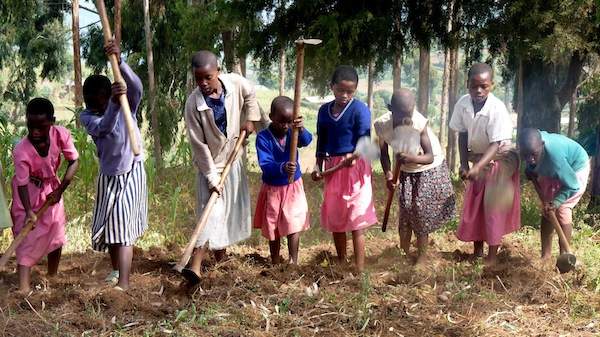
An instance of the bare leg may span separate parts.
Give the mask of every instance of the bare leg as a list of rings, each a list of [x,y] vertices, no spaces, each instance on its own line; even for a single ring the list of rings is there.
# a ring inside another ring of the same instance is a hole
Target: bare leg
[[[356,268],[359,273],[363,272],[364,268],[365,254],[365,240],[363,230],[356,230],[352,232],[355,261]]]
[[[337,258],[339,262],[345,262],[346,260],[346,240],[347,240],[345,231],[341,233],[333,233],[333,237],[336,250],[337,254]]]
[[[118,245],[119,265],[119,280],[117,286],[124,290],[129,289],[129,278],[131,270],[132,261],[133,255],[133,246],[128,246]]]
[[[553,226],[550,223],[544,216],[542,216],[540,229],[541,241],[541,255],[542,259],[550,259],[552,254],[552,237],[554,230]]]
[[[299,232],[297,233],[291,234],[287,236],[288,244],[288,251],[290,260],[290,264],[298,265],[299,245],[300,234]]]
[[[59,262],[61,257],[62,247],[60,247],[55,250],[49,253],[47,257],[47,262],[48,270],[47,275],[50,277],[56,276],[58,271]]]
[[[475,241],[474,244],[474,254],[473,252],[474,257],[478,258],[479,257],[483,257],[484,255],[484,251],[483,253],[484,246],[483,241]]]
[[[398,230],[399,228],[400,245],[406,255],[408,255],[410,251],[410,246],[412,238],[412,231],[411,229],[406,222],[401,221],[400,220]]]
[[[420,264],[424,262],[426,259],[426,255],[428,248],[429,241],[428,238],[428,234],[420,234],[422,235],[417,235],[417,244],[418,254],[416,262],[416,264]]]
[[[498,245],[492,246],[490,244],[489,248],[488,255],[485,260],[486,265],[490,266],[494,266],[497,262],[497,252],[499,247]]]
[[[200,276],[202,262],[206,254],[207,250],[207,248],[203,246],[204,247],[198,247],[194,249],[194,251],[190,265],[190,269],[195,273]]]
[[[23,294],[26,294],[30,292],[31,288],[30,289],[31,277],[31,267],[24,266],[22,265],[18,265],[19,285],[19,292]]]
[[[280,258],[280,239],[278,238],[275,240],[269,241],[269,246],[272,264],[279,264],[281,259]]]
[[[109,245],[109,253],[111,261],[111,265],[113,270],[118,270],[119,268],[119,262],[118,245]]]
[[[226,249],[220,249],[218,250],[214,250],[213,253],[214,251],[215,262],[218,263],[223,261],[226,257]]]

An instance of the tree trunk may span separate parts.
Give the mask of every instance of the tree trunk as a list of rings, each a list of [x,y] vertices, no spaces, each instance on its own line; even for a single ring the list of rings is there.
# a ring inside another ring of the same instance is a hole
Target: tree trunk
[[[421,45],[419,49],[419,74],[418,93],[417,108],[422,115],[427,116],[428,114],[429,90],[429,78],[430,56],[430,49],[429,44],[425,45]]]
[[[402,57],[402,50],[397,50],[394,56],[393,65],[393,90],[395,91],[400,89],[401,87],[401,79]]]
[[[571,96],[569,104],[569,112],[568,133],[568,137],[572,138],[574,136],[575,126],[575,117],[577,110],[576,102],[577,96],[577,90],[575,90]]]
[[[247,60],[246,56],[245,56],[238,58],[238,61],[240,69],[240,74],[244,77],[246,77],[247,65]]]
[[[372,120],[374,116],[372,109],[373,109],[373,96],[374,74],[374,66],[373,61],[370,61],[368,65],[368,81],[367,104],[370,111],[371,109]]]
[[[447,138],[446,133],[448,128],[447,123],[447,119],[449,108],[449,95],[450,65],[450,57],[451,51],[449,48],[445,48],[444,55],[444,65],[442,85],[440,117],[440,122],[439,139],[441,143],[442,149],[447,145]]]
[[[450,55],[449,59],[450,63],[449,69],[448,100],[449,104],[448,113],[448,120],[450,120],[452,116],[455,104],[456,104],[458,93],[458,48],[452,48],[450,51]],[[451,172],[456,172],[457,162],[457,150],[458,136],[455,131],[448,129],[448,137],[446,153],[446,157],[448,162],[448,166]]]
[[[223,49],[224,57],[224,61],[227,72],[235,72],[235,52],[233,36],[233,31],[223,31],[222,34]]]
[[[280,50],[279,74],[279,95],[282,96],[285,94],[285,86],[286,64],[286,51],[284,47],[283,46]]]
[[[120,45],[122,38],[121,40],[122,33],[121,35],[122,29],[122,23],[121,19],[122,15],[121,16],[122,8],[122,1],[120,0],[115,0],[114,3],[114,34],[115,42],[119,45]]]
[[[524,104],[523,99],[524,90],[523,81],[523,63],[522,59],[519,59],[518,69],[517,74],[517,98],[516,102],[517,124],[517,133],[519,133],[523,126],[523,108]]]
[[[571,57],[567,70],[566,76],[559,76],[558,72],[561,67],[557,67],[551,63],[547,63],[541,58],[534,58],[523,61],[523,108],[522,127],[532,127],[551,132],[560,133],[560,122],[562,109],[569,100],[578,85],[583,66],[584,57],[578,53],[574,53]],[[562,78],[566,78],[562,86],[559,90],[555,83],[557,78]]]
[[[162,159],[162,152],[160,138],[158,113],[156,106],[156,88],[153,57],[152,36],[149,8],[149,0],[143,0],[144,20],[145,38],[146,42],[147,58],[148,73],[149,93],[148,97],[149,103],[148,105],[151,118],[151,127],[154,144],[154,153],[157,172],[161,170],[163,166]]]
[[[74,80],[74,98],[75,108],[78,113],[81,109],[83,104],[82,83],[81,63],[80,56],[80,44],[79,21],[79,0],[72,0],[72,22],[73,56]],[[80,127],[79,116],[75,116],[76,125]]]

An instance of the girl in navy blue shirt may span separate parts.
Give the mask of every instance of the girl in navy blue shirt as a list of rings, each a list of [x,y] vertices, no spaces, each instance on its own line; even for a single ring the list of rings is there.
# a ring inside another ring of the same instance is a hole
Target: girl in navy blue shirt
[[[371,176],[372,172],[370,164],[362,159],[353,159],[352,156],[359,138],[370,136],[371,112],[365,104],[354,97],[358,82],[358,75],[354,68],[342,65],[337,67],[334,73],[330,85],[336,100],[320,106],[317,123],[317,168],[312,174],[313,180],[319,180],[323,178],[320,172],[324,169],[330,168],[343,161],[345,166],[324,178],[324,198],[321,209],[321,226],[326,230],[332,233],[339,261],[343,263],[346,259],[346,233],[351,231],[353,240],[356,270],[362,272],[364,265],[364,229],[377,222],[372,196]]]
[[[297,264],[300,232],[307,230],[309,226],[308,206],[304,190],[299,161],[290,162],[290,143],[292,127],[300,128],[298,140],[298,147],[306,147],[312,140],[312,136],[303,126],[302,116],[293,121],[293,102],[289,97],[279,96],[272,101],[271,111],[269,116],[272,121],[268,128],[258,133],[256,141],[257,154],[262,172],[263,183],[258,196],[257,205],[254,220],[254,228],[261,229],[263,236],[269,240],[272,263],[276,264],[280,262],[280,237],[287,237],[289,255],[291,264]],[[288,184],[288,175],[294,175],[294,183]]]

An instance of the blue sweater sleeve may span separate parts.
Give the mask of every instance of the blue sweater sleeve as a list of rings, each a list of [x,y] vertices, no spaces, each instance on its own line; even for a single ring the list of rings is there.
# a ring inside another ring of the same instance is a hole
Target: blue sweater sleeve
[[[80,119],[85,128],[89,135],[96,137],[103,137],[112,132],[117,124],[117,120],[118,114],[120,110],[120,106],[115,104],[111,100],[103,116],[95,115],[88,111],[83,113],[82,114]]]
[[[322,126],[323,120],[323,115],[326,108],[326,104],[321,106],[318,112],[317,121],[317,140],[316,153],[316,157],[325,157],[327,154],[326,146],[327,138],[327,130]]]
[[[364,136],[370,136],[371,118],[371,112],[367,106],[363,102],[355,115],[354,134],[356,138],[355,141]]]
[[[120,69],[123,77],[127,85],[127,95],[128,101],[130,105],[131,112],[134,118],[136,118],[136,112],[140,104],[143,92],[143,88],[141,80],[133,71],[130,67],[126,62],[122,61],[120,65]]]
[[[301,132],[299,134],[298,143],[298,147],[305,147],[309,145],[312,141],[312,135],[306,128],[302,128]]]
[[[268,176],[276,176],[284,174],[283,167],[286,162],[277,162],[273,156],[271,147],[268,140],[261,134],[259,134],[256,139],[256,146],[259,165],[264,173]]]

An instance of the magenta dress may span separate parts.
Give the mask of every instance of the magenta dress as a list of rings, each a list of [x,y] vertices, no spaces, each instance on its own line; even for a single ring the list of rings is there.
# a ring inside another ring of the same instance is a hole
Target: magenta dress
[[[13,233],[15,238],[25,225],[26,213],[19,196],[18,187],[27,185],[32,208],[35,212],[40,209],[50,193],[60,186],[60,181],[57,175],[61,162],[61,153],[67,161],[79,158],[70,133],[66,128],[59,126],[52,126],[49,133],[50,148],[47,157],[41,157],[27,137],[23,139],[14,147],[13,158],[15,166],[15,175],[12,180],[13,200],[11,208],[11,216],[14,224]],[[61,247],[66,243],[65,230],[66,217],[62,198],[60,202],[48,208],[46,212],[39,218],[34,229],[29,233],[16,250],[17,262],[20,265],[31,267],[47,254]]]

